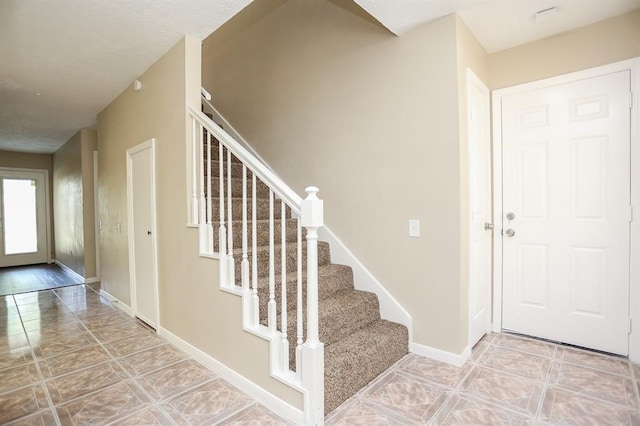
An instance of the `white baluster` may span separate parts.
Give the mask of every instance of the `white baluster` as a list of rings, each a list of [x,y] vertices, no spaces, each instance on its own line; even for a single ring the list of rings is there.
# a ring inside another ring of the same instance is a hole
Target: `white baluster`
[[[301,374],[300,361],[301,363],[301,352],[303,341],[303,290],[302,267],[302,230],[300,217],[296,217],[297,233],[297,309],[297,335],[296,358],[296,373],[300,378]]]
[[[210,254],[214,254],[214,233],[212,213],[212,202],[213,198],[212,193],[212,145],[212,140],[211,133],[207,131],[207,215],[207,236],[208,248],[207,252]]]
[[[268,274],[269,286],[268,317],[268,327],[272,332],[276,332],[276,313],[275,290],[275,269],[274,258],[275,256],[274,249],[274,196],[273,191],[269,190],[269,253],[268,266],[269,270]]]
[[[235,264],[233,252],[233,226],[232,203],[233,198],[232,191],[232,170],[231,153],[229,149],[227,149],[227,186],[228,190],[227,194],[228,198],[227,203],[227,220],[228,226],[227,233],[228,241],[227,248],[228,270],[228,284],[229,288],[233,288],[235,285]]]
[[[243,292],[246,293],[249,291],[249,272],[248,249],[247,210],[247,170],[246,165],[243,164],[242,175],[242,248],[241,279]]]
[[[282,335],[281,350],[281,358],[282,362],[281,367],[283,372],[288,371],[289,369],[289,345],[287,333],[287,296],[286,273],[287,266],[286,251],[286,230],[285,211],[286,207],[284,201],[281,200],[281,271],[281,331]]]
[[[219,205],[219,218],[220,222],[219,229],[219,250],[220,260],[219,264],[220,286],[227,286],[229,276],[228,273],[228,264],[226,256],[226,241],[227,239],[225,223],[225,202],[224,179],[224,160],[223,162],[224,155],[223,144],[219,142],[218,158],[219,172],[219,196],[220,200]]]
[[[192,189],[192,195],[191,220],[192,224],[198,224],[198,208],[197,185],[197,172],[198,168],[197,155],[197,142],[196,119],[192,117]]]
[[[206,210],[205,187],[205,176],[204,158],[205,140],[203,136],[204,132],[204,128],[201,123],[198,127],[198,144],[199,156],[198,160],[199,168],[199,188],[200,192],[199,197],[199,239],[200,253],[205,253],[207,249],[207,238],[208,234],[207,227]]]
[[[323,202],[317,196],[318,188],[309,186],[306,190],[308,195],[302,203],[301,209],[302,223],[307,231],[307,339],[302,348],[302,377],[303,386],[306,390],[304,400],[305,424],[323,424],[324,414],[324,348],[319,339],[318,320],[318,263],[317,248],[318,230],[323,224]]]
[[[252,173],[252,259],[251,263],[252,269],[252,279],[253,301],[253,325],[257,327],[259,323],[259,306],[258,283],[257,252],[257,181],[255,173]]]

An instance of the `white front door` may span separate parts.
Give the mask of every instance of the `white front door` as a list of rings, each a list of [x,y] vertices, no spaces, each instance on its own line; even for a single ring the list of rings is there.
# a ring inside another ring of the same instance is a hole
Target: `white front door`
[[[630,72],[622,71],[600,76],[504,96],[501,103],[502,135],[502,162],[503,296],[502,329],[624,355],[628,354],[630,233]]]
[[[132,306],[135,315],[153,327],[158,327],[158,308],[155,253],[155,189],[153,139],[127,151],[129,224],[130,274],[132,285]]]
[[[469,154],[469,188],[470,218],[469,239],[470,243],[469,252],[469,347],[473,347],[490,329],[491,319],[491,267],[492,263],[491,186],[491,148],[489,127],[490,119],[490,109],[489,90],[474,73],[467,69],[468,146]]]
[[[46,171],[7,169],[0,169],[0,267],[44,263],[49,260],[49,250],[47,242],[47,187],[48,183]]]

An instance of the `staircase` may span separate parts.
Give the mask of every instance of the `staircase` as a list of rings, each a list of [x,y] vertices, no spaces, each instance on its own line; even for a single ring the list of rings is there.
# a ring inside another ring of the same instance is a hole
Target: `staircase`
[[[278,330],[278,338],[284,345],[281,368],[290,370],[292,377],[300,377],[300,353],[302,345],[302,330],[307,330],[306,309],[302,302],[307,299],[307,233],[289,205],[283,202],[272,189],[245,168],[240,160],[228,151],[212,136],[201,152],[203,176],[199,198],[205,201],[204,213],[210,233],[220,228],[222,234],[212,237],[213,253],[227,254],[236,290],[255,302],[247,309],[256,311],[255,319],[263,330]],[[381,319],[377,295],[373,293],[355,290],[352,267],[332,263],[329,243],[317,241],[318,321],[319,339],[324,345],[324,415],[328,414],[407,353],[408,345],[408,332],[405,326]],[[207,141],[207,128],[200,128],[199,132]]]

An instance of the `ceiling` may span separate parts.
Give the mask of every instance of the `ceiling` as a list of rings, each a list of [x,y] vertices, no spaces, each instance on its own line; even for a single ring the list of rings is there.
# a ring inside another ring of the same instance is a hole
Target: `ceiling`
[[[53,153],[79,129],[95,125],[96,115],[165,52],[187,34],[203,39],[242,9],[253,0],[45,0],[0,0],[0,150],[42,153]],[[453,12],[458,13],[488,52],[493,52],[599,21],[640,7],[639,0],[354,0],[394,34],[400,35],[421,24]],[[558,13],[548,19],[535,21],[534,12],[556,6]]]

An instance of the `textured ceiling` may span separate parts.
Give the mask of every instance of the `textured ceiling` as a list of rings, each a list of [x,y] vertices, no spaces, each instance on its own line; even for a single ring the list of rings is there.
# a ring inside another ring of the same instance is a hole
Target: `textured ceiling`
[[[165,52],[187,34],[203,39],[242,9],[253,0],[0,0],[0,150],[52,153],[79,129],[95,125],[96,115]],[[582,26],[640,7],[640,0],[353,0],[392,32],[399,35],[419,25],[457,11],[486,50],[492,52]],[[536,22],[534,12],[553,6],[558,6],[558,14],[548,19]],[[293,1],[320,1],[316,0],[288,0]]]
[[[53,152],[80,128],[94,125],[97,114],[165,52],[187,34],[203,39],[247,5],[252,0],[185,0],[0,0],[0,149],[28,152]]]

